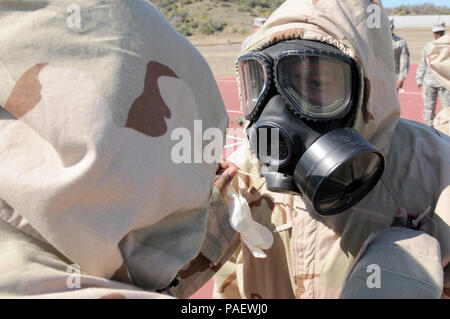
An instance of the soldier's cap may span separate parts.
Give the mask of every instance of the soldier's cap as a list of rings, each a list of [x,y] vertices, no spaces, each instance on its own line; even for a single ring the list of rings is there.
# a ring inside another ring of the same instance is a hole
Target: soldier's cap
[[[389,18],[391,28],[394,27],[394,19],[393,18]]]
[[[445,31],[446,26],[445,22],[440,22],[442,23],[438,23],[434,25],[433,24],[432,31],[433,32],[440,32]]]
[[[261,27],[266,21],[266,18],[255,18],[254,21],[253,26],[257,27]]]

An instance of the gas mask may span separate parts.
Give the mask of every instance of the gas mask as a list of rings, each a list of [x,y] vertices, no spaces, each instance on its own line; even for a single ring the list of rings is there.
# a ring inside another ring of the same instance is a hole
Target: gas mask
[[[354,60],[333,46],[320,42],[301,40],[291,40],[278,43],[262,51],[254,52],[241,56],[238,60],[239,81],[244,117],[251,122],[247,129],[247,135],[253,153],[258,157],[268,190],[278,192],[302,194],[317,214],[330,215],[343,212],[365,197],[378,182],[384,170],[385,156],[351,127],[354,119],[355,109],[360,103],[362,74],[358,65]]]

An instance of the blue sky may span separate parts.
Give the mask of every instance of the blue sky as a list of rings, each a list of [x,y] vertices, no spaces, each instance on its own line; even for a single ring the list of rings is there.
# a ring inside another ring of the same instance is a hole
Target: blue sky
[[[434,4],[438,6],[450,6],[449,0],[430,0],[426,1],[422,0],[382,0],[383,5],[385,8],[389,8],[394,7],[401,5],[406,5],[410,4],[413,5],[426,3],[430,3]]]

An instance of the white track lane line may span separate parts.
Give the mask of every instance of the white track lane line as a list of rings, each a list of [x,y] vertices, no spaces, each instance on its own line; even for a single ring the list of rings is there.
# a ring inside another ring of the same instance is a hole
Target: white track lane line
[[[402,94],[414,95],[422,95],[422,93],[416,92],[405,92]],[[401,94],[403,93],[399,93]]]
[[[230,135],[226,135],[227,138],[233,139],[241,141],[246,141],[244,140],[246,139],[242,138],[235,136]]]
[[[418,92],[408,92],[403,89],[399,89],[398,93],[401,94],[405,94],[418,95],[422,95],[422,93]]]
[[[224,146],[224,148],[229,148],[235,146],[239,146],[244,144],[244,142],[239,142],[237,143],[229,144]]]
[[[242,111],[232,110],[227,110],[227,112],[232,113],[236,113],[243,114],[243,112]]]

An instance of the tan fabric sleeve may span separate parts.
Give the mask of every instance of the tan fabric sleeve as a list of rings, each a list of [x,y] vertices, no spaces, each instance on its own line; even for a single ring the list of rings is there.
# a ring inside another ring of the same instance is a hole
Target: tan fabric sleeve
[[[146,291],[132,285],[88,275],[81,271],[79,278],[80,287],[69,287],[67,283],[72,275],[68,270],[73,263],[66,258],[51,246],[26,234],[7,224],[0,221],[0,273],[0,297],[7,298],[21,298],[25,297],[38,298],[106,298],[110,299],[143,298],[169,298],[169,295]],[[187,298],[204,285],[231,256],[238,246],[240,242],[238,234],[230,227],[228,220],[228,210],[222,196],[218,190],[214,188],[208,216],[208,231],[200,253],[197,257],[179,272],[180,284],[172,290],[178,298]]]
[[[237,266],[238,264],[242,265],[242,257],[241,248],[239,248],[235,253],[214,276],[214,286],[213,299],[242,299],[243,293],[240,292]],[[242,273],[238,274],[242,276]],[[242,283],[242,278],[240,280]]]
[[[153,292],[145,291],[129,284],[88,275],[48,244],[32,237],[6,223],[0,221],[0,298],[13,298],[76,299],[80,298],[119,299],[139,299],[170,298],[170,296]],[[75,269],[81,270],[78,274]]]
[[[229,220],[229,213],[223,197],[218,189],[214,186],[208,216],[208,220],[207,233],[199,255],[181,270],[178,274],[181,282],[172,290],[178,298],[187,298],[199,289],[229,260],[240,244],[239,234],[230,227]]]

